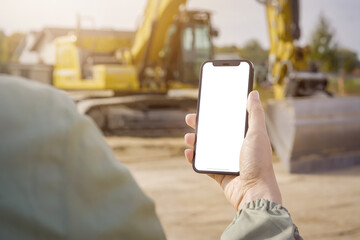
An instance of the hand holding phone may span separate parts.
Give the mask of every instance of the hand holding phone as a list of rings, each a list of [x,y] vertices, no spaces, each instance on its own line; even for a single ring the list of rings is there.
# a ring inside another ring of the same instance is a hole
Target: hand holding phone
[[[266,129],[264,112],[257,92],[254,91],[249,94],[247,105],[247,109],[249,114],[249,128],[242,146],[239,162],[240,168],[240,176],[225,174],[207,174],[212,178],[217,181],[223,190],[226,197],[236,210],[240,210],[247,202],[263,198],[276,203],[281,204],[281,196],[272,166],[272,152],[270,143]],[[186,123],[195,130],[197,114],[188,114],[186,117]],[[185,136],[185,143],[191,147],[194,147],[195,141],[195,133],[187,133]],[[189,163],[194,164],[194,149],[185,149],[185,156]],[[222,116],[222,120],[217,124],[222,125],[226,124],[227,118]],[[222,139],[211,138],[215,142],[220,142]],[[221,111],[216,113],[222,115]]]

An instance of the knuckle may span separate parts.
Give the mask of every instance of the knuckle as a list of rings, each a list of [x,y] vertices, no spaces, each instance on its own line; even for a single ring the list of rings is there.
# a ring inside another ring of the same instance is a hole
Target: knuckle
[[[258,104],[254,104],[250,110],[252,112],[259,113],[263,113],[264,111],[262,106],[259,102]]]

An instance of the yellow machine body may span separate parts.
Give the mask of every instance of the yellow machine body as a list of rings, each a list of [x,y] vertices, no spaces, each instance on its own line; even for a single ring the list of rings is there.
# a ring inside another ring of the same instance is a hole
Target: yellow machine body
[[[82,67],[79,54],[80,54],[79,44],[82,49],[90,49],[94,52],[113,52],[124,44],[124,43],[113,38],[105,39],[107,38],[96,39],[88,37],[82,39],[81,44],[78,43],[78,38],[74,35],[70,36],[61,37],[56,40],[56,63],[54,67],[54,85],[60,88],[70,90],[99,90],[110,89],[118,91],[129,91],[127,92],[139,91],[139,83],[137,77],[137,72],[134,66],[117,64],[103,64],[91,66],[92,78],[87,79],[82,77]]]
[[[295,45],[295,41],[300,37],[299,16],[299,1],[285,0],[276,0],[274,5],[271,1],[266,1],[266,12],[270,43],[269,56],[269,78],[273,85],[275,99],[284,99],[286,96],[286,89],[287,85],[286,78],[290,72],[297,71],[307,71],[308,65],[308,59],[309,51],[305,48],[301,48]]]
[[[165,93],[170,89],[180,89],[197,87],[197,81],[193,82],[180,81],[177,77],[169,74],[171,66],[167,62],[165,50],[171,48],[176,49],[182,46],[168,46],[169,30],[176,23],[181,22],[176,27],[182,31],[187,31],[180,28],[187,24],[194,28],[204,26],[205,31],[207,26],[209,30],[205,33],[209,43],[205,50],[205,54],[192,68],[197,69],[205,59],[211,58],[212,48],[210,37],[210,23],[203,20],[191,20],[188,14],[181,13],[181,5],[185,4],[187,0],[149,0],[144,15],[144,20],[137,30],[133,41],[128,38],[119,38],[112,36],[89,36],[79,30],[77,34],[56,39],[56,61],[53,74],[53,82],[56,87],[69,90],[112,90],[118,93]],[[185,71],[189,68],[181,63],[177,65],[178,71]],[[177,37],[183,39],[182,34]],[[178,60],[180,58],[176,57],[172,59]],[[182,54],[181,49],[178,54]],[[198,76],[193,77],[197,80]]]

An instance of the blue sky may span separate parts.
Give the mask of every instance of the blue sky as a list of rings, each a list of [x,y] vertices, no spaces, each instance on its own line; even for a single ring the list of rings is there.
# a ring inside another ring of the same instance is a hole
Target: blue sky
[[[38,30],[46,26],[53,26],[74,27],[77,13],[86,16],[91,16],[95,21],[95,28],[106,28],[135,30],[145,8],[146,0],[75,0],[11,0],[0,0],[1,7],[0,14],[0,28],[8,34],[18,31]],[[213,13],[213,24],[219,30],[220,34],[215,43],[219,45],[234,44],[240,46],[250,39],[258,39],[265,48],[269,45],[265,14],[265,8],[255,0],[188,0],[188,7],[192,8],[208,10]],[[302,31],[301,44],[308,42],[321,12],[329,19],[336,33],[336,39],[340,45],[355,50],[360,55],[360,21],[360,0],[301,0],[301,23]],[[92,27],[89,21],[82,23],[88,27]]]

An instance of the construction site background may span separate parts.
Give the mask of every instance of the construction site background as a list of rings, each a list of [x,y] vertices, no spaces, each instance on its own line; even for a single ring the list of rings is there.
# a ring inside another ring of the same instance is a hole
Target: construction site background
[[[187,163],[183,155],[185,147],[181,133],[162,132],[155,135],[121,136],[115,132],[106,131],[105,138],[121,162],[127,165],[144,191],[155,200],[158,214],[169,239],[218,239],[235,214],[235,210],[228,204],[217,184],[205,175],[196,174]],[[275,171],[283,198],[283,205],[289,210],[294,221],[304,239],[360,239],[360,187],[360,166],[356,166],[328,171],[314,172],[310,174],[290,174],[274,152],[273,159]],[[76,33],[76,28],[45,27],[40,31],[30,31],[26,33],[15,33],[6,36],[4,32],[0,31],[0,73],[22,76],[29,79],[52,85],[55,60],[55,39]],[[335,34],[331,29],[331,19],[320,15],[317,28],[308,44],[313,50],[310,59],[328,78],[328,91],[337,96],[360,96],[360,61],[355,51],[340,46],[334,39]],[[254,88],[259,91],[263,105],[266,109],[268,100],[274,98],[273,85],[267,81],[268,57],[269,50],[262,47],[256,39],[250,40],[242,46],[234,45],[214,46],[214,59],[233,59],[246,58],[254,62],[256,71]],[[135,31],[130,31],[103,29],[83,29],[84,34],[103,37],[111,35],[117,38],[123,47],[130,47],[135,37]],[[322,39],[318,36],[322,31],[331,35],[325,51],[321,49]]]

